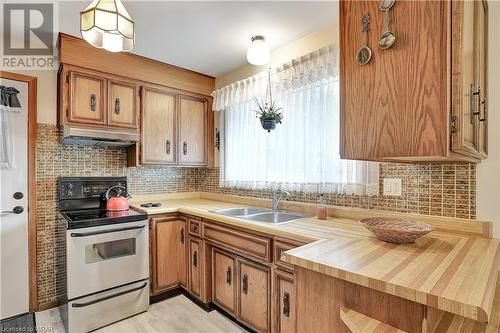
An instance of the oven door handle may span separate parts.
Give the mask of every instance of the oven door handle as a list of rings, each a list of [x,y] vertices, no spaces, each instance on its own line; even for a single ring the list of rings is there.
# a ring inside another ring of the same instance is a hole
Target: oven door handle
[[[132,292],[140,290],[146,287],[148,282],[144,282],[144,284],[140,286],[127,290],[114,294],[97,299],[88,302],[82,303],[74,303],[73,302],[72,307],[79,308],[88,306],[107,300],[121,296]]]
[[[130,230],[141,229],[145,227],[145,225],[141,225],[143,226],[138,226],[126,227],[122,228],[110,229],[95,231],[84,233],[70,233],[71,237],[83,237],[96,235],[108,233],[124,231]]]

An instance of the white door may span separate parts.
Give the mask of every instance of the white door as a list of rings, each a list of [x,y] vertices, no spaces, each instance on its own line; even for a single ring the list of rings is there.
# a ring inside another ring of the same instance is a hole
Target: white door
[[[0,78],[0,84],[7,87],[13,87],[21,92],[17,95],[21,105],[21,112],[6,112],[9,130],[11,158],[12,164],[11,168],[0,168],[1,177],[0,216],[0,296],[1,300],[0,307],[0,318],[2,319],[28,312],[29,308],[28,257],[28,122],[28,83]],[[19,212],[20,208],[14,209],[21,206],[24,212],[16,214],[11,211]],[[16,198],[20,197],[19,193],[22,193],[22,198],[16,199],[13,195],[18,192]]]

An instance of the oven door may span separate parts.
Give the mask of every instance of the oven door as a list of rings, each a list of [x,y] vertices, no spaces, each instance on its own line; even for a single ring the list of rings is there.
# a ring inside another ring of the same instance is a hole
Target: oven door
[[[86,295],[140,280],[147,279],[149,275],[149,247],[148,236],[149,228],[147,220],[143,221],[78,229],[67,230],[66,240],[67,244],[67,291],[69,300]]]

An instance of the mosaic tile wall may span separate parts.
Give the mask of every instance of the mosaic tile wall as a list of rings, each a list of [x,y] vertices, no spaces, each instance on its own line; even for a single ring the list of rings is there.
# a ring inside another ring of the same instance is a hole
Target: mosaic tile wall
[[[361,196],[325,194],[324,198],[327,204],[340,206],[420,214],[475,219],[476,211],[476,172],[474,164],[421,164],[415,165],[383,163],[380,166],[380,192],[378,196]],[[207,168],[198,170],[205,175],[201,175],[201,187],[204,191],[255,197],[271,198],[271,193],[265,190],[257,191],[219,187],[219,168]],[[402,178],[402,197],[386,196],[382,195],[384,178]],[[288,200],[314,203],[318,201],[319,193],[307,193],[293,192]]]
[[[270,193],[266,191],[239,190],[219,187],[219,168],[192,168],[156,167],[126,168],[127,156],[126,149],[67,145],[60,145],[60,133],[54,125],[38,124],[37,147],[37,218],[38,238],[37,242],[38,288],[39,304],[54,304],[58,298],[65,296],[65,234],[64,225],[59,219],[56,209],[56,189],[57,179],[62,176],[127,176],[131,194],[176,192],[203,191],[257,197],[270,198]],[[386,197],[381,194],[376,197],[336,195],[327,195],[325,199],[333,205],[433,215],[468,218],[475,218],[475,195],[476,191],[475,174],[475,164],[425,164],[415,165],[393,164],[381,164],[381,180],[388,177],[402,179],[402,197]],[[293,193],[289,200],[307,202],[316,202],[319,194],[303,193]]]

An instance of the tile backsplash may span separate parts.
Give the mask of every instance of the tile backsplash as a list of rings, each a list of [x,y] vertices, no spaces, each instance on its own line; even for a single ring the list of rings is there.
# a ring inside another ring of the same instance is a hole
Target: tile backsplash
[[[60,144],[60,131],[52,124],[38,124],[36,149],[37,159],[37,238],[38,300],[40,304],[53,304],[65,294],[65,256],[64,252],[65,226],[59,219],[56,207],[57,194],[56,189],[58,178],[62,176],[127,176],[131,195],[172,192],[184,192],[203,191],[257,197],[270,198],[270,192],[261,190],[257,191],[219,187],[219,168],[142,167],[127,168],[127,151],[123,148],[110,148]],[[380,196],[325,195],[326,202],[333,205],[392,211],[475,219],[476,173],[475,164],[425,164],[411,165],[382,163],[380,171]],[[400,178],[402,182],[402,197],[382,196],[383,178]],[[316,202],[319,194],[311,193],[292,193],[291,201]]]

